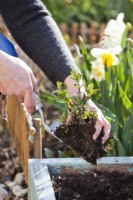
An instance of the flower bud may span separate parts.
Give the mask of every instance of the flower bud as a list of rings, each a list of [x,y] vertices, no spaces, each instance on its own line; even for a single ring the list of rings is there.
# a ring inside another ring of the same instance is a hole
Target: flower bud
[[[127,22],[126,25],[128,31],[132,30],[132,24],[129,22]]]

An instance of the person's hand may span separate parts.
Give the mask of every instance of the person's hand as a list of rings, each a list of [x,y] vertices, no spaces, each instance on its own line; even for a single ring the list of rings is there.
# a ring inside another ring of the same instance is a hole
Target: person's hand
[[[104,135],[102,139],[102,143],[104,144],[109,138],[111,127],[111,126],[107,120],[104,116],[101,110],[94,104],[92,100],[89,100],[87,103],[87,108],[92,111],[96,111],[98,118],[97,116],[97,120],[95,126],[96,131],[95,132],[93,136],[93,139],[96,140],[98,136],[99,136],[102,129],[103,128]]]
[[[103,128],[104,135],[102,139],[102,143],[104,144],[109,138],[111,127],[111,126],[104,116],[101,110],[94,104],[92,100],[89,100],[87,103],[87,109],[94,111],[98,112],[97,113],[97,118],[95,126],[96,131],[95,132],[93,136],[93,139],[96,140],[98,136],[99,136],[102,129]],[[69,75],[65,80],[64,83],[66,84],[68,92],[71,95],[75,94],[79,91],[78,90],[74,85],[74,82],[70,77]],[[69,114],[67,120],[66,124],[67,123],[71,120],[71,116]],[[82,87],[81,89],[82,91],[80,92],[84,92],[84,87]]]
[[[14,57],[11,56],[2,51],[0,51],[0,92],[4,95],[13,95],[17,96],[17,97],[20,102],[24,102],[28,112],[33,112],[34,108],[33,94],[33,90],[36,91],[37,89],[37,83],[32,71],[21,59]]]

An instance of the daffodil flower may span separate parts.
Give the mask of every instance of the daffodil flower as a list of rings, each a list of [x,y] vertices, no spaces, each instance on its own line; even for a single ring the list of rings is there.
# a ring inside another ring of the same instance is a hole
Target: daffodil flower
[[[96,57],[95,58],[100,60],[102,65],[103,65],[108,68],[109,68],[114,65],[118,65],[119,64],[119,60],[117,56],[115,55],[118,55],[122,50],[121,46],[115,46],[117,47],[105,49],[97,48],[92,49],[91,52],[92,56]]]
[[[97,81],[102,81],[100,80],[104,79],[105,74],[104,65],[101,65],[103,64],[99,61],[101,60],[96,60],[92,62],[92,69],[90,75],[90,79],[94,79],[93,78]]]
[[[108,23],[105,30],[105,35],[103,40],[103,44],[105,48],[115,47],[116,46],[121,45],[122,39],[123,34],[126,28],[126,26],[124,22],[123,23],[124,15],[125,14],[121,13],[117,16],[116,20],[111,19]]]

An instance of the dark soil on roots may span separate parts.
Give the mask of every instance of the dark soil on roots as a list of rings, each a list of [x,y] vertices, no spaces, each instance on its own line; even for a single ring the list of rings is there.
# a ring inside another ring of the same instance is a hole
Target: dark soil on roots
[[[80,124],[76,124],[62,125],[56,130],[55,135],[60,138],[63,142],[82,156],[86,161],[96,165],[98,159],[104,156],[105,157],[107,144],[102,145],[102,138],[104,134],[102,129],[101,133],[98,138],[94,141],[92,137],[95,132],[95,120],[91,120],[91,121],[86,123]]]
[[[101,169],[102,170],[98,170],[88,171],[88,172],[84,174],[80,173],[62,173],[57,176],[57,175],[52,176],[52,180],[55,192],[56,198],[58,200],[121,200],[133,200],[133,173],[127,173],[116,171],[111,171],[105,170],[105,171]]]

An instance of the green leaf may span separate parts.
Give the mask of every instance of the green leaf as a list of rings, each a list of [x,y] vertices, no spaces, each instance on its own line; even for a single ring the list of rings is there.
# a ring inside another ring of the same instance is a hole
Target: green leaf
[[[104,80],[102,80],[101,83],[101,101],[102,105],[106,106],[107,108],[109,105],[109,97],[108,94],[109,96],[108,91],[108,86],[107,88],[108,85],[106,81]]]
[[[85,59],[86,65],[87,63],[86,68],[86,72],[88,70],[90,73],[91,69],[91,62],[90,64],[91,58],[86,49],[85,45],[81,36],[79,36],[80,43],[81,51]]]
[[[62,151],[58,150],[58,154],[59,158],[65,158],[75,156],[75,157],[79,155],[72,150],[64,151]]]
[[[73,79],[78,86],[79,84],[79,83],[82,77],[82,74],[77,72],[78,71],[72,70],[71,73],[71,77],[70,75],[71,79]]]
[[[128,31],[128,27],[127,26],[123,34],[122,41],[121,45],[123,49],[125,47],[127,35],[129,30]]]
[[[94,84],[92,83],[90,84],[89,84],[87,88],[89,89],[87,90],[91,90],[89,91],[93,90],[94,86]]]
[[[122,135],[123,143],[125,147],[126,151],[126,153],[128,153],[129,147],[129,141],[131,137],[133,129],[133,115],[130,115],[124,125]],[[131,140],[131,145],[133,145],[132,142]]]
[[[90,84],[85,87],[85,91],[87,92],[87,95],[90,99],[92,95],[96,94],[99,90],[100,89],[92,89],[94,88],[94,84],[92,83]]]
[[[122,99],[122,101],[126,109],[132,114],[133,114],[133,105],[131,101],[129,99],[126,94],[123,90],[119,82],[118,83],[118,88],[120,96]]]
[[[42,102],[44,102],[50,105],[52,105],[57,108],[60,112],[65,112],[66,114],[67,110],[67,106],[66,108],[65,104],[63,104],[58,101],[57,100],[56,96],[46,91],[45,91],[43,87],[40,88],[40,92],[39,96]]]
[[[118,156],[126,156],[126,153],[122,144],[120,141],[120,140],[116,142],[117,148],[117,152]]]
[[[128,78],[126,82],[124,91],[126,95],[128,94],[130,87],[130,78]]]
[[[55,83],[57,84],[57,88],[60,89],[62,88],[62,83],[58,81]]]
[[[132,151],[133,153],[133,143],[132,145],[133,137],[133,129],[131,135],[131,136],[129,140],[129,151],[128,155],[132,156],[133,155]]]
[[[83,55],[86,56],[86,60],[88,60],[89,62],[90,58],[89,55],[86,49],[85,45],[81,36],[79,36],[80,44]]]
[[[124,82],[125,78],[124,71],[124,63],[122,61],[123,53],[123,51],[119,57],[119,59],[121,59],[120,63],[119,64],[118,66],[117,64],[117,73],[115,75],[119,81]]]
[[[96,102],[94,103],[100,108],[104,115],[107,119],[111,125],[111,133],[116,135],[117,137],[118,135],[119,121],[116,115],[108,108],[107,108],[100,104]]]
[[[127,60],[131,70],[132,75],[133,77],[133,61],[131,53],[131,49],[129,45],[127,52]]]

